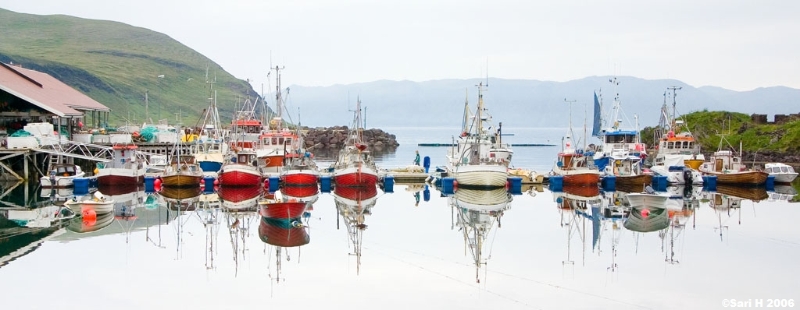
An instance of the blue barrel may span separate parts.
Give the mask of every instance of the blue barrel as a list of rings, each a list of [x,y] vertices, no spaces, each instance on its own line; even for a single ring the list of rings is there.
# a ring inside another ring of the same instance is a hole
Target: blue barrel
[[[391,175],[385,175],[383,179],[383,191],[386,193],[393,193],[394,179],[395,178]]]
[[[442,194],[447,195],[452,195],[454,192],[454,188],[455,178],[451,177],[445,177],[447,178],[442,178],[441,185],[442,183],[442,191],[441,189]]]
[[[147,193],[151,193],[155,192],[154,183],[154,182],[156,178],[152,176],[145,176],[144,179],[145,192]]]
[[[615,191],[616,176],[606,176],[604,177],[603,177],[601,181],[601,185],[604,191]]]
[[[652,183],[654,190],[659,191],[666,191],[667,185],[667,176],[661,175],[654,175],[652,178]]]
[[[771,175],[767,177],[767,179],[765,185],[767,191],[774,191],[775,177],[774,175]]]
[[[89,186],[89,179],[87,178],[76,178],[74,179],[73,180],[73,187],[74,185],[73,193],[76,195],[81,195],[88,194]]]
[[[430,158],[429,156],[425,156],[423,159],[423,166],[426,174],[427,172],[428,174],[431,163]]]
[[[332,183],[331,176],[321,176],[320,179],[320,191],[324,193],[329,193],[331,190],[331,185]]]
[[[425,185],[425,187],[423,191],[423,200],[427,202],[430,201],[430,191],[428,185]]]
[[[208,193],[212,193],[214,190],[214,184],[215,178],[212,176],[204,176],[203,181],[204,179],[204,192]]]
[[[508,178],[509,186],[509,191],[510,191],[512,195],[518,195],[522,193],[521,191],[522,187],[522,178],[518,177],[510,177]]]
[[[703,189],[707,191],[716,191],[717,183],[717,177],[713,175],[706,175],[702,177],[703,183]]]
[[[268,181],[269,179],[269,192],[276,192],[280,187],[280,177],[278,176],[269,176]]]
[[[550,176],[549,179],[548,184],[548,188],[552,191],[557,192],[561,192],[563,189],[563,177],[561,176]]]

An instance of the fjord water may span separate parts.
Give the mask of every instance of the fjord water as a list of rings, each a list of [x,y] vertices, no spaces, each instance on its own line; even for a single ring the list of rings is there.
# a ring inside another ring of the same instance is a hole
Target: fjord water
[[[629,231],[619,222],[605,221],[594,227],[590,211],[559,209],[559,196],[541,187],[526,188],[522,195],[513,195],[508,210],[493,214],[481,246],[482,264],[474,264],[477,248],[463,232],[473,228],[458,224],[463,208],[450,206],[454,200],[430,186],[397,184],[391,194],[379,190],[372,212],[364,217],[359,256],[332,194],[320,193],[307,220],[310,242],[300,247],[283,248],[278,258],[275,247],[264,243],[258,232],[262,220],[257,213],[227,213],[197,205],[195,210],[178,212],[151,201],[145,192],[137,192],[142,203],[133,203],[125,210],[114,210],[117,217],[102,229],[80,233],[64,228],[42,243],[16,253],[7,247],[22,245],[1,243],[5,257],[16,255],[13,260],[0,264],[0,287],[3,309],[229,309],[233,308],[416,309],[722,309],[724,300],[771,299],[800,299],[796,283],[800,276],[800,234],[795,223],[800,216],[798,204],[777,199],[741,200],[735,208],[711,208],[717,196],[698,196],[698,207],[685,217],[683,229],[669,228],[646,233]],[[448,143],[456,128],[389,128],[401,145],[395,152],[376,155],[380,167],[402,167],[411,163],[415,150],[431,158],[433,166],[442,165],[446,147],[416,147],[417,143]],[[514,166],[548,172],[559,147],[517,147],[513,160]],[[508,142],[557,144],[565,129],[508,128]],[[15,189],[13,201],[34,201]],[[33,189],[31,197],[41,194]]]

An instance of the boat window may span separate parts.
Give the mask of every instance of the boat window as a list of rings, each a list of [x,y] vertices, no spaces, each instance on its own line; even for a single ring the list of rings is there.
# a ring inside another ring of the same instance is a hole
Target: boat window
[[[272,143],[270,144],[274,145],[278,145],[277,140],[277,138],[275,137],[272,138]]]
[[[284,139],[282,138],[278,138],[278,145],[283,145],[284,143]]]
[[[668,142],[667,144],[667,148],[669,149],[673,149],[675,146],[674,147],[674,142]]]
[[[765,172],[770,173],[772,173],[772,167],[767,167],[765,170]]]

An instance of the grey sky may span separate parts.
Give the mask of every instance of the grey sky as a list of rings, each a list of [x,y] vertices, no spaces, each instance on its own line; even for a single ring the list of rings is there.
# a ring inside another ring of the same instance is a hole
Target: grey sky
[[[18,12],[37,14],[63,14],[93,19],[114,20],[164,33],[214,60],[238,78],[250,79],[257,90],[265,82],[270,63],[286,66],[283,85],[321,86],[373,81],[383,79],[421,81],[448,78],[473,78],[485,75],[487,58],[491,77],[567,81],[593,75],[627,75],[650,79],[674,78],[696,86],[712,85],[737,90],[782,85],[800,89],[800,2],[796,1],[500,1],[379,1],[345,0],[336,1],[176,0],[101,1],[97,0],[46,0],[34,1],[0,0],[0,7]]]

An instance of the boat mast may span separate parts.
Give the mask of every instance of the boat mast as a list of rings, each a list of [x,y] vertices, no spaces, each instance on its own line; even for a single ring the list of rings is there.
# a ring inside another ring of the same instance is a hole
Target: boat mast
[[[272,119],[276,121],[275,127],[277,131],[282,129],[282,121],[283,101],[281,87],[280,71],[286,67],[280,67],[276,65],[274,68],[276,75],[276,117]]]

